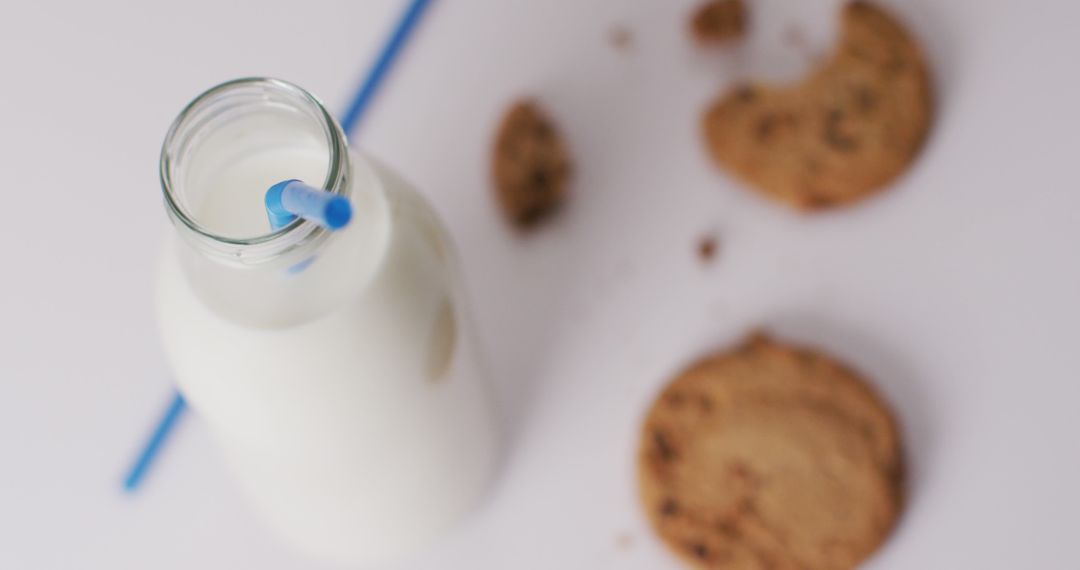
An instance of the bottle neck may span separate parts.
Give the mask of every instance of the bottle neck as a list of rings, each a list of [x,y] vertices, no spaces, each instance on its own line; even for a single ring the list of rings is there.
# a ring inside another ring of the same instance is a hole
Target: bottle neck
[[[290,264],[314,254],[330,234],[316,224],[300,219],[273,232],[262,207],[262,195],[272,184],[293,177],[348,197],[351,176],[347,142],[339,125],[315,96],[288,82],[265,78],[250,78],[227,82],[202,93],[181,112],[167,133],[161,153],[160,174],[167,212],[181,240],[199,255],[219,264],[244,267]]]
[[[176,275],[203,305],[226,321],[247,326],[284,326],[307,321],[327,312],[354,294],[376,258],[374,252],[383,244],[387,216],[378,181],[365,161],[353,159],[341,129],[318,100],[299,87],[274,79],[243,79],[222,84],[197,97],[175,120],[163,145],[160,168],[166,208],[178,238],[172,252]],[[299,219],[274,232],[264,207],[264,194],[276,182],[294,178],[348,198],[353,204],[354,216],[348,227],[334,233],[314,223]]]

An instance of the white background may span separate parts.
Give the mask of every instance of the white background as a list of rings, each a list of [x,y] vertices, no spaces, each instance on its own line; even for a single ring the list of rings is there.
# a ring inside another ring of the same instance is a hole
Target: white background
[[[400,569],[657,569],[677,566],[649,534],[634,498],[633,463],[637,424],[651,396],[671,373],[702,352],[732,342],[756,326],[830,350],[871,375],[899,411],[912,463],[911,501],[896,533],[867,569],[1080,568],[1075,539],[1080,526],[1079,396],[1080,193],[1075,180],[1080,148],[1080,3],[1062,1],[890,0],[923,40],[938,81],[939,116],[923,156],[887,194],[851,210],[806,218],[766,203],[712,167],[699,143],[699,112],[722,88],[745,76],[794,77],[806,63],[805,51],[784,46],[785,29],[797,23],[817,54],[831,42],[835,1],[756,0],[752,41],[735,50],[703,51],[687,42],[684,25],[692,0],[437,0],[353,140],[408,175],[434,203],[456,236],[500,391],[509,445],[505,465],[484,506],[444,540]],[[0,8],[0,568],[322,568],[281,546],[246,510],[199,418],[187,416],[142,489],[132,497],[119,491],[123,473],[165,403],[170,389],[151,314],[153,259],[167,228],[156,173],[159,144],[175,113],[198,92],[225,79],[258,74],[288,78],[321,95],[333,110],[343,107],[402,4],[397,0],[328,3],[195,1],[178,3],[92,1]],[[527,238],[509,232],[492,204],[487,161],[492,130],[502,109],[518,95],[534,95],[556,116],[578,159],[573,200],[559,220]],[[722,244],[715,264],[705,267],[693,253],[699,236],[716,231]],[[615,25],[633,31],[634,47],[620,54],[608,40]]]

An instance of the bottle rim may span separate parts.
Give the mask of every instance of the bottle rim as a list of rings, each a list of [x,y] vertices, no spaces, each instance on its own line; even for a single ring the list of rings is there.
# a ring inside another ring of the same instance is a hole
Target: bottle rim
[[[321,188],[344,196],[348,191],[349,165],[347,140],[340,126],[319,99],[299,86],[284,80],[265,77],[248,77],[225,82],[206,90],[185,106],[169,128],[162,146],[159,164],[159,174],[167,212],[173,224],[189,244],[210,256],[246,264],[255,264],[278,258],[297,249],[307,249],[326,238],[328,232],[316,224],[299,218],[280,229],[256,236],[241,238],[221,235],[202,225],[194,215],[185,208],[175,176],[183,157],[198,143],[200,136],[227,112],[252,103],[272,102],[277,105],[291,106],[318,121],[325,136],[329,154],[327,172]]]

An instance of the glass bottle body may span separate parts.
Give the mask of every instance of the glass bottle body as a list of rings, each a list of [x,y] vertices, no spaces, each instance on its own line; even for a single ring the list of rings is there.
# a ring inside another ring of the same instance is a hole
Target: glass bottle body
[[[486,379],[480,366],[456,259],[446,231],[425,201],[395,173],[374,161],[331,140],[323,141],[292,124],[272,125],[281,108],[319,103],[274,99],[238,102],[233,112],[206,113],[186,146],[174,144],[186,131],[174,126],[163,153],[163,181],[177,234],[164,247],[159,267],[157,309],[163,344],[182,394],[211,427],[242,487],[264,519],[292,544],[321,557],[346,563],[390,560],[423,544],[464,514],[484,489],[495,456],[495,429]],[[352,200],[355,219],[341,231],[331,233],[301,221],[274,233],[252,234],[261,221],[247,216],[262,203],[227,194],[267,188],[266,180],[325,176],[324,187]],[[278,84],[250,80],[259,89],[278,90]],[[335,123],[324,131],[344,139]],[[266,129],[284,130],[275,138]]]

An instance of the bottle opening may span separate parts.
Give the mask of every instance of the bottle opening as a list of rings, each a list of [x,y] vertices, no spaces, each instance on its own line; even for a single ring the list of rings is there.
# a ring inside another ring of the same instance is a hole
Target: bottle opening
[[[314,96],[289,82],[265,78],[251,78],[227,82],[204,92],[184,109],[170,128],[162,149],[160,169],[167,210],[178,230],[201,250],[244,261],[254,261],[273,256],[320,237],[326,232],[314,224],[300,219],[274,232],[267,221],[263,198],[268,188],[284,179],[297,179],[334,193],[346,193],[348,168],[346,139],[335,121]]]

